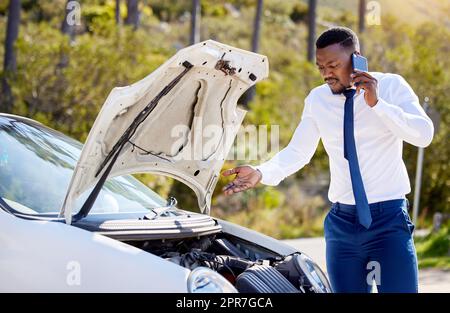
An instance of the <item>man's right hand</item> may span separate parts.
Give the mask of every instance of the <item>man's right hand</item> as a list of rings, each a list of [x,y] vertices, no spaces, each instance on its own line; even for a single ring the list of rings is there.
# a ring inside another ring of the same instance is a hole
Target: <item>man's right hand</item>
[[[237,174],[233,181],[226,185],[222,190],[224,194],[229,195],[249,189],[254,187],[261,181],[262,177],[262,173],[258,170],[246,165],[242,165],[244,166],[239,166],[222,172],[222,176],[229,176],[235,174]]]

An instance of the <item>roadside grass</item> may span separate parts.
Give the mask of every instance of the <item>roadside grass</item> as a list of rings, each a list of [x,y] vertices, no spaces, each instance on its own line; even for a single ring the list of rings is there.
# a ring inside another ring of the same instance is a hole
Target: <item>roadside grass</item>
[[[415,242],[419,264],[419,268],[438,268],[448,270],[450,270],[450,223],[448,223],[436,232],[432,232],[426,236],[422,237],[416,237]]]

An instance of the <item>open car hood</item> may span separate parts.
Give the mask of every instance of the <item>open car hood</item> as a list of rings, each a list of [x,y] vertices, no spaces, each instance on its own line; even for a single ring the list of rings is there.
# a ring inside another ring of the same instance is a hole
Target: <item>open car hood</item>
[[[129,86],[114,88],[109,95],[95,121],[84,146],[71,180],[60,214],[69,225],[72,220],[72,211],[77,198],[90,187],[101,188],[102,180],[110,177],[145,172],[158,174],[171,177],[189,186],[197,195],[200,212],[209,214],[212,194],[220,174],[221,169],[244,117],[246,111],[236,107],[239,97],[251,86],[268,76],[268,60],[265,56],[239,49],[210,40],[179,50],[176,54],[145,78]],[[90,199],[94,201],[96,196],[91,193]],[[89,208],[83,214],[88,214]]]

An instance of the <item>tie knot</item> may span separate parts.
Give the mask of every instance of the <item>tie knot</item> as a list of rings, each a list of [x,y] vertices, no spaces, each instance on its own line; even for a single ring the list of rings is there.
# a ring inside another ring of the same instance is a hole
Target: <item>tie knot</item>
[[[354,95],[356,91],[355,89],[347,89],[343,91],[343,93],[347,99],[352,98],[353,98]]]

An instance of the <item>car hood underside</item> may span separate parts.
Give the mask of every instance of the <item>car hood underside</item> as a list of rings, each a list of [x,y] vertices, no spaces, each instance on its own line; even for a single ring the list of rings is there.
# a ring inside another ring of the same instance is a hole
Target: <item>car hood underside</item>
[[[84,192],[108,177],[144,172],[159,174],[171,177],[189,186],[196,194],[200,211],[209,214],[212,193],[216,185],[221,169],[244,117],[245,111],[237,107],[237,101],[248,88],[268,76],[268,62],[265,56],[228,46],[214,41],[208,40],[181,50],[148,76],[130,86],[114,88],[109,95],[95,121],[84,146],[71,180],[60,215],[71,224],[73,207],[77,198]]]

